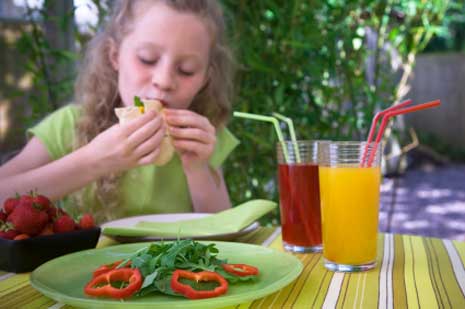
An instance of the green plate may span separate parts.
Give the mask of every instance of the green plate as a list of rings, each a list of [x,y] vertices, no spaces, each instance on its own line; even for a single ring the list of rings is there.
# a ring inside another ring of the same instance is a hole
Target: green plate
[[[90,297],[85,295],[83,291],[84,286],[91,278],[92,271],[102,264],[125,258],[150,243],[140,243],[121,245],[83,251],[63,256],[50,261],[37,268],[31,275],[31,283],[33,287],[45,295],[55,300],[72,306],[90,308],[141,308],[145,307],[156,308],[204,308],[221,307],[243,303],[266,296],[284,287],[293,281],[302,271],[302,264],[295,256],[268,248],[260,246],[240,243],[226,242],[210,242],[201,243],[215,243],[220,252],[218,256],[222,259],[227,258],[229,263],[243,263],[257,266],[260,271],[258,281],[251,283],[241,283],[231,284],[227,293],[223,296],[207,299],[193,300],[156,293],[141,297],[134,297],[124,301]]]

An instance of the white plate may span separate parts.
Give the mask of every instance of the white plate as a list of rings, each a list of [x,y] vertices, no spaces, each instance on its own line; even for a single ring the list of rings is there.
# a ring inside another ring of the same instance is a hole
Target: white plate
[[[106,227],[132,227],[141,221],[150,222],[173,222],[200,218],[212,215],[208,213],[178,213],[176,214],[165,214],[153,215],[135,216],[116,220],[107,222],[101,225],[102,229]],[[201,240],[221,240],[225,241],[229,240],[233,240],[238,237],[256,230],[259,226],[259,222],[255,222],[245,228],[237,232],[224,234],[204,235],[201,236],[195,235],[180,237],[182,239],[187,238]],[[110,235],[104,235],[119,242],[137,242],[148,241],[169,240],[173,240],[177,237],[165,237],[149,236],[141,237]]]

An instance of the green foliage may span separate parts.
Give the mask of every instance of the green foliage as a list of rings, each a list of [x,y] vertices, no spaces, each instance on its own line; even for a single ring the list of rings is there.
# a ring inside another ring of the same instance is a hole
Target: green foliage
[[[425,48],[425,52],[454,51],[465,51],[465,0],[456,0],[451,2],[444,17],[444,22],[445,26],[444,31],[439,32],[434,36],[429,44]]]
[[[273,0],[267,1],[223,0],[231,30],[231,37],[238,63],[237,94],[234,110],[265,115],[278,112],[293,119],[299,139],[316,139],[363,140],[367,134],[374,113],[401,99],[406,93],[408,80],[416,54],[423,49],[434,33],[442,30],[442,19],[449,1],[436,0],[432,1],[408,0],[386,1],[349,0],[313,1],[293,0],[285,1]],[[254,197],[277,200],[276,175],[277,165],[275,155],[276,136],[270,125],[242,119],[232,119],[229,126],[237,137],[241,140],[241,144],[228,161],[225,173],[234,205]]]
[[[30,27],[26,30],[22,32],[20,37],[16,44],[16,49],[28,59],[24,64],[24,71],[32,76],[32,83],[33,91],[29,92],[28,102],[32,112],[28,117],[24,119],[26,127],[30,126],[58,107],[71,97],[75,76],[74,71],[69,69],[74,67],[76,59],[75,53],[59,48],[54,48],[46,36],[43,25],[46,23],[53,23],[57,25],[60,31],[64,31],[64,27],[73,16],[73,12],[68,12],[62,16],[50,16],[46,6],[43,8],[27,8],[25,17]]]

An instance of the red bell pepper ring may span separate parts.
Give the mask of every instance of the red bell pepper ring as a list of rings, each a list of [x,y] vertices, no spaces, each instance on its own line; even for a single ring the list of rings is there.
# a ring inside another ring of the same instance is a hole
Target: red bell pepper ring
[[[131,296],[135,293],[140,290],[143,282],[141,272],[136,268],[133,269],[129,268],[122,268],[118,269],[114,269],[95,277],[85,286],[84,291],[87,294],[93,296],[104,296],[119,299],[127,298]],[[119,283],[123,286],[120,288],[113,286],[112,283],[115,284]]]
[[[241,276],[241,277],[246,276],[258,275],[259,274],[259,270],[255,267],[250,265],[244,264],[226,264],[226,263],[221,265],[222,267],[225,271],[234,275]]]
[[[198,299],[209,298],[219,296],[227,292],[228,288],[228,281],[219,274],[215,272],[207,271],[197,272],[193,272],[179,269],[174,271],[172,277],[170,286],[172,290],[178,293],[183,295],[187,298],[192,299]],[[211,290],[197,290],[187,284],[181,283],[179,280],[183,278],[198,282],[216,282],[220,285]]]
[[[108,272],[114,269],[120,265],[124,260],[119,260],[112,263],[103,265],[102,265],[93,272],[93,277],[96,277],[100,275]],[[131,265],[131,261],[130,261],[123,267],[130,267]]]

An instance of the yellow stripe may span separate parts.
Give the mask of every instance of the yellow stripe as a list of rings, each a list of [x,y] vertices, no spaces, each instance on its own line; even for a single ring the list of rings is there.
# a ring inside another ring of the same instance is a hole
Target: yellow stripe
[[[394,246],[395,253],[394,257],[393,276],[393,293],[394,303],[393,301],[394,308],[407,308],[407,301],[405,283],[404,275],[405,269],[405,253],[403,241],[403,237],[400,235],[395,235],[394,238],[395,245]]]
[[[347,293],[344,300],[343,301],[347,308],[348,307],[352,304],[351,308],[356,308],[356,305],[358,300],[360,296],[359,295],[361,289],[362,279],[363,274],[350,274],[348,279],[349,281],[349,285]]]
[[[439,252],[442,241],[438,240],[441,244],[435,248],[433,244],[433,238],[424,238],[423,243],[425,250],[428,255],[429,264],[429,268],[432,279],[432,285],[434,290],[435,290],[437,302],[440,307],[451,307],[448,297],[446,289],[444,283],[445,278],[449,277],[450,273],[450,269],[445,270],[445,268],[441,269],[439,261],[437,256]],[[448,260],[447,253],[446,253],[447,263],[450,268],[450,264]]]
[[[331,280],[332,274],[328,274],[325,277],[324,275],[327,271],[323,265],[323,261],[322,254],[316,254],[310,264],[306,269],[305,277],[305,281],[300,292],[293,301],[297,308],[302,307],[309,308],[315,306],[320,301],[320,305],[317,306],[320,307],[324,301],[324,297]]]
[[[29,285],[24,286],[15,290],[7,295],[1,297],[1,304],[2,308],[22,308],[29,305],[30,303],[35,301],[36,299],[43,298],[43,295]]]
[[[461,259],[463,265],[465,266],[465,242],[453,241],[453,244],[457,251]]]
[[[28,309],[47,308],[57,303],[55,301],[51,299],[46,297],[47,296],[43,296],[41,297],[36,299],[31,302],[28,303],[28,304],[21,307],[23,309]]]
[[[281,234],[275,238],[269,246],[269,248],[275,249],[279,251],[284,252],[284,250],[282,244],[282,238]]]
[[[418,308],[422,307],[424,308],[437,307],[437,302],[431,280],[433,280],[429,272],[426,252],[423,243],[422,238],[417,236],[404,236],[405,260],[405,279],[407,295],[407,303],[409,308]]]
[[[287,290],[280,294],[280,298],[273,303],[271,307],[275,307],[279,305],[278,307],[295,305],[297,307],[310,307],[313,302],[316,295],[317,287],[311,279],[317,279],[312,277],[314,269],[321,265],[321,254],[299,254],[298,256],[304,265],[303,273],[293,282],[289,286]]]
[[[240,306],[233,306],[233,308],[238,309],[247,309],[251,307],[249,306],[253,303],[251,302],[247,302],[249,303],[245,303],[238,305]]]
[[[15,290],[21,288],[22,286],[29,285],[29,278],[30,274],[28,273],[24,273],[26,274],[18,274],[11,277],[5,280],[0,281],[0,297],[11,293]]]
[[[465,299],[459,286],[451,263],[450,257],[446,249],[442,240],[434,238],[427,238],[425,241],[430,249],[432,257],[431,258],[432,266],[436,276],[438,287],[441,293],[442,301],[445,307],[458,308],[465,308]]]
[[[359,289],[359,295],[358,299],[359,305],[353,304],[359,308],[374,308],[378,307],[379,283],[379,274],[382,263],[384,252],[384,234],[378,234],[377,249],[377,264],[375,269],[365,272],[362,277],[361,285]]]
[[[349,288],[351,281],[351,279],[353,279],[350,273],[344,275],[344,278],[342,283],[338,301],[336,307],[337,308],[345,308],[347,302],[346,302],[349,295]]]
[[[47,296],[40,295],[42,296],[37,296],[34,294],[35,295],[27,296],[27,299],[23,299],[23,300],[19,302],[15,302],[10,308],[32,309],[43,308],[48,308],[53,305],[57,303],[51,299],[46,297]]]
[[[251,302],[247,303],[240,304],[238,307],[238,305],[234,305],[225,307],[221,307],[220,309],[249,309],[251,304],[253,303]]]
[[[104,235],[101,235],[99,238],[96,248],[102,248],[114,245],[116,245],[120,244],[120,243]]]
[[[274,308],[278,307],[281,308],[284,301],[286,300],[287,296],[291,294],[295,286],[297,279],[296,281],[292,282],[282,289],[266,297],[256,301],[253,306],[252,308]]]

